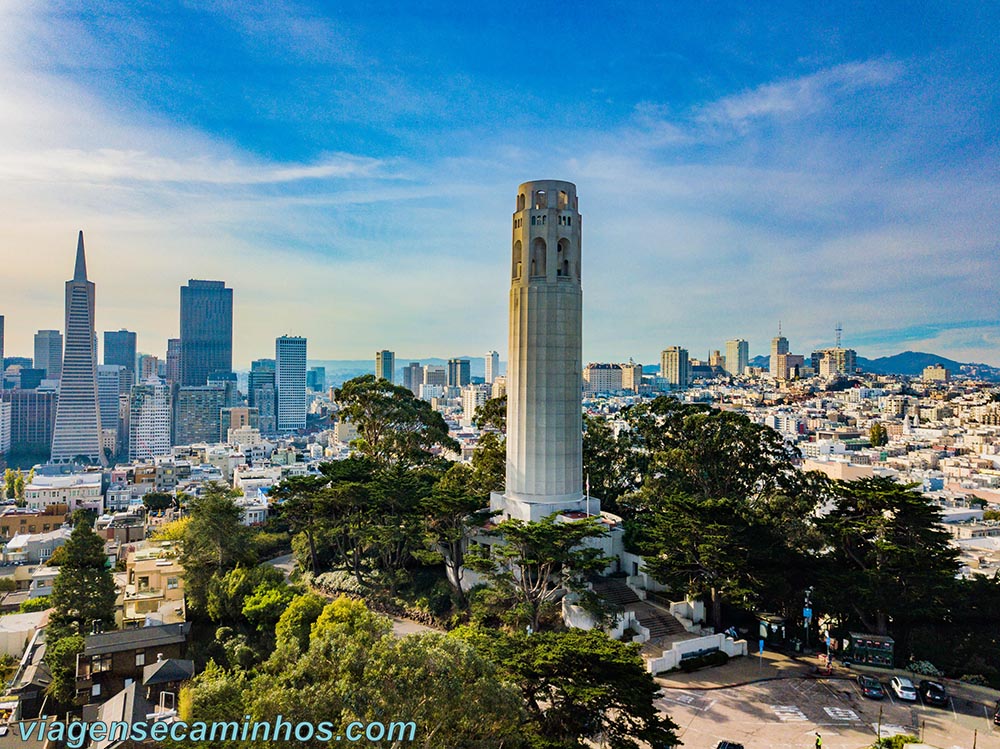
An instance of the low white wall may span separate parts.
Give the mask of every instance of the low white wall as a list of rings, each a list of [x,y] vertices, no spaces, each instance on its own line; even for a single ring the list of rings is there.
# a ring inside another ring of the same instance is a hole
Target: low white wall
[[[721,633],[674,643],[671,649],[664,651],[662,655],[656,658],[647,659],[646,664],[649,671],[654,674],[663,672],[679,667],[684,655],[688,653],[714,649],[724,652],[730,657],[743,656],[747,655],[748,649],[746,640],[734,640]]]

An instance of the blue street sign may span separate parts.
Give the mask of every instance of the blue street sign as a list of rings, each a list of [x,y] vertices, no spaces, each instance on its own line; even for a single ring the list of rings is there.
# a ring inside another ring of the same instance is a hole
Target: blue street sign
[[[812,618],[812,612],[813,614],[811,607],[807,607],[803,609],[803,618],[809,620]]]
[[[759,641],[759,651],[761,655],[763,654],[765,645],[765,640],[761,639]]]
[[[828,650],[831,644],[831,638],[829,634],[827,634],[826,637],[826,645]]]

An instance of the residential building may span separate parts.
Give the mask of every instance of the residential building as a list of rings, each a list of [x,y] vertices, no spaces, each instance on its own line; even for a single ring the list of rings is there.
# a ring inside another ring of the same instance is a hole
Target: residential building
[[[203,442],[212,443],[219,441],[221,432],[221,410],[227,407],[227,387],[222,385],[206,385],[204,386],[175,386],[172,393],[173,403],[173,433],[172,444],[177,445],[189,445]]]
[[[661,351],[661,362],[660,373],[662,378],[673,388],[686,388],[690,382],[690,375],[688,351],[680,346],[671,346]]]
[[[80,231],[73,279],[66,282],[65,302],[66,310],[64,361],[52,443],[51,461],[58,463],[69,463],[84,460],[103,465],[105,461],[100,436],[94,315],[95,311],[95,286],[87,277],[83,235]]]
[[[204,386],[213,372],[232,372],[233,300],[233,289],[225,287],[225,281],[191,280],[180,291],[180,348],[181,384],[187,386]]]
[[[639,392],[642,384],[643,368],[641,364],[636,364],[631,358],[628,363],[621,365],[622,377],[622,382],[621,389],[625,391],[630,391],[635,393]]]
[[[65,544],[71,534],[70,527],[63,526],[57,529],[42,533],[17,534],[3,546],[3,562],[18,565],[44,563],[56,549]]]
[[[307,342],[305,338],[284,335],[276,339],[276,369],[275,378],[277,394],[277,432],[286,433],[304,429],[306,424],[306,380]]]
[[[617,393],[623,389],[623,377],[622,368],[619,364],[591,363],[583,370],[583,377],[586,393]]]
[[[376,351],[375,372],[376,378],[386,380],[391,383],[394,383],[395,364],[395,356],[394,352],[386,350]]]
[[[476,409],[490,399],[492,386],[485,384],[469,384],[462,389],[462,410],[461,425],[467,428],[472,426]]]
[[[66,512],[71,513],[79,509],[93,509],[100,514],[103,510],[102,473],[98,471],[90,471],[82,473],[56,474],[37,473],[25,488],[25,497],[26,507],[30,510],[43,510],[54,506],[57,510],[65,507]]]
[[[946,382],[950,381],[951,373],[948,369],[941,365],[932,365],[925,368],[922,373],[922,379],[927,382]]]
[[[172,411],[171,388],[158,378],[152,377],[132,388],[128,412],[129,432],[128,452],[130,461],[147,460],[170,453],[171,443]]]
[[[145,668],[163,659],[180,659],[186,655],[191,624],[186,622],[104,632],[100,626],[96,627],[97,631],[86,636],[83,653],[77,657],[76,685],[78,698],[90,704],[104,702],[127,686],[133,686],[138,682],[142,682]]]
[[[146,627],[152,624],[159,625],[179,624],[186,621],[186,610],[184,596],[184,571],[179,561],[179,549],[172,541],[146,542],[128,554],[126,561],[126,581],[121,614],[121,625],[123,629]]]
[[[39,330],[34,337],[34,368],[44,370],[46,379],[60,379],[62,370],[63,346],[63,334],[57,330]]]
[[[231,407],[222,409],[221,413],[219,442],[232,442],[229,431],[247,428],[258,430],[260,422],[259,411],[256,407]]]
[[[749,365],[749,346],[748,341],[741,339],[731,339],[726,342],[725,368],[727,373],[733,376],[739,376],[745,374]]]

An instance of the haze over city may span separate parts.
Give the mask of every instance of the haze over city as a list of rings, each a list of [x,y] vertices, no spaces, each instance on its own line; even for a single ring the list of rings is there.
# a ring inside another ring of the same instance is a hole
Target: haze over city
[[[795,351],[832,344],[835,323],[843,323],[845,343],[869,358],[909,349],[998,365],[997,269],[998,15],[988,5],[909,5],[866,10],[781,8],[755,14],[736,4],[708,9],[547,3],[498,8],[458,6],[412,15],[405,7],[282,2],[253,10],[236,3],[37,2],[5,3],[0,17],[0,197],[9,220],[0,225],[8,354],[30,351],[35,330],[63,327],[63,291],[78,229],[86,230],[90,276],[97,284],[97,329],[137,329],[140,349],[159,353],[178,332],[178,288],[190,278],[223,278],[234,290],[234,362],[241,367],[272,350],[275,335],[306,335],[314,359],[363,359],[384,346],[410,356],[469,354],[504,347],[512,188],[526,179],[565,178],[578,184],[586,229],[584,360],[657,361],[664,345],[680,344],[700,355],[736,336],[750,340],[752,355],[765,354],[779,320]]]

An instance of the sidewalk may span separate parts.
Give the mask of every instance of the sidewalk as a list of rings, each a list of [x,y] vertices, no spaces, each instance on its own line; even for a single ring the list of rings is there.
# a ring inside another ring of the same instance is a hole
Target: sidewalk
[[[655,677],[657,683],[667,689],[722,689],[765,680],[793,678],[806,678],[814,675],[813,668],[819,664],[819,658],[815,656],[792,655],[766,650],[762,656],[756,654],[731,659],[726,665],[702,669],[691,673],[673,672]],[[839,668],[835,665],[830,676],[822,675],[828,678],[852,678],[849,670]]]

